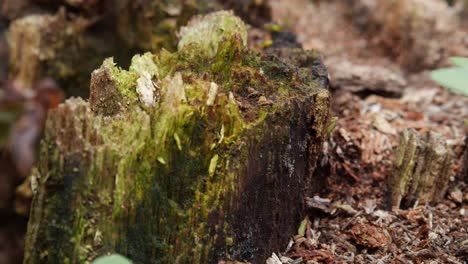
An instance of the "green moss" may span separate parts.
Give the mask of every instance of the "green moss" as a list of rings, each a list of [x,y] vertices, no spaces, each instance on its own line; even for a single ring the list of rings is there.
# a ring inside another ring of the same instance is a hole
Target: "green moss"
[[[156,73],[157,71],[157,67],[155,63],[154,62],[154,56],[150,53],[146,53],[142,55],[137,55],[132,58],[130,69],[131,72],[135,72],[140,74],[143,72]]]
[[[158,80],[158,69],[154,61],[154,56],[150,53],[146,53],[142,55],[137,55],[132,58],[132,63],[129,70],[124,70],[114,64],[113,58],[109,58],[104,61],[101,67],[103,69],[111,74],[111,81],[115,82],[116,87],[119,94],[119,98],[124,102],[120,103],[127,106],[136,105],[140,98],[141,102],[141,95],[138,90],[138,82],[140,78],[148,76],[150,82],[154,79]],[[115,97],[111,97],[107,96],[106,100],[115,100]],[[103,89],[99,87],[92,87],[92,89]],[[101,95],[101,101],[104,96]]]
[[[209,56],[214,56],[218,51],[218,45],[224,41],[222,40],[231,40],[235,38],[239,38],[243,46],[246,46],[247,40],[247,27],[241,19],[235,16],[229,11],[220,11],[204,16],[200,16],[193,19],[190,22],[187,27],[182,27],[179,33],[181,37],[178,43],[178,49],[180,50],[191,44],[196,44]]]
[[[138,99],[136,91],[136,81],[139,77],[137,72],[133,71],[128,71],[120,69],[122,68],[117,67],[112,58],[107,58],[109,59],[104,60],[102,67],[109,69],[112,75],[112,79],[115,80],[119,92],[125,100],[129,102],[128,104],[134,104]]]

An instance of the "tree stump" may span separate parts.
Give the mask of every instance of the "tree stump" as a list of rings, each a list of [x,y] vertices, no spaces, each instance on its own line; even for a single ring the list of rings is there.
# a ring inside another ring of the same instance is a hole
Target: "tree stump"
[[[162,50],[159,55],[148,54],[134,56],[129,70],[121,70],[109,58],[92,74],[90,101],[72,98],[49,114],[37,170],[33,179],[35,192],[27,235],[25,263],[86,263],[103,254],[116,252],[126,256],[136,263],[213,263],[225,259],[248,260],[261,263],[273,252],[284,248],[304,214],[304,197],[309,195],[314,187],[313,174],[326,132],[329,113],[330,94],[322,85],[324,68],[315,52],[281,48],[262,55],[246,48],[246,27],[242,21],[228,12],[219,12],[203,17],[198,17],[181,30],[178,51],[172,53]]]
[[[451,152],[442,136],[433,132],[428,132],[423,135],[419,135],[415,130],[404,130],[395,156],[393,175],[390,179],[389,188],[391,204],[392,208],[400,208],[401,205],[406,206],[410,206],[416,202],[421,203],[427,203],[440,201],[444,196],[448,187],[450,176],[449,171],[452,160]]]

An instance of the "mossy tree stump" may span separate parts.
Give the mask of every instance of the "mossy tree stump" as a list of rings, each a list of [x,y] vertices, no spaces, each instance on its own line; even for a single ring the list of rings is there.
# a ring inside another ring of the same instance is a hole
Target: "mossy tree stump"
[[[320,83],[324,69],[316,53],[295,49],[280,49],[261,55],[246,48],[246,28],[241,20],[227,12],[220,12],[196,19],[183,29],[177,52],[162,51],[157,56],[149,53],[134,58],[128,71],[120,69],[109,59],[92,75],[90,100],[71,99],[49,114],[37,171],[34,175],[35,193],[28,230],[25,263],[86,263],[100,255],[115,252],[125,255],[137,263],[213,263],[225,259],[264,261],[271,252],[283,249],[303,216],[304,198],[314,187],[313,172],[325,136],[329,112],[329,93]]]

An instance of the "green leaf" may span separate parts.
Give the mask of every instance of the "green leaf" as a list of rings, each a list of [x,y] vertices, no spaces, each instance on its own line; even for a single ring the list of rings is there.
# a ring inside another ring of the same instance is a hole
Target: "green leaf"
[[[453,68],[448,68],[432,71],[431,75],[432,79],[441,85],[445,87],[468,96],[468,69],[464,68],[452,67]]]
[[[306,229],[307,225],[307,218],[305,218],[300,224],[299,228],[298,229],[298,235],[300,236],[304,236],[305,234]]]
[[[101,256],[94,260],[92,264],[132,264],[132,262],[126,258],[118,254],[111,254],[113,255],[105,256]]]
[[[468,69],[468,58],[460,57],[451,57],[450,60],[454,65],[467,69]]]

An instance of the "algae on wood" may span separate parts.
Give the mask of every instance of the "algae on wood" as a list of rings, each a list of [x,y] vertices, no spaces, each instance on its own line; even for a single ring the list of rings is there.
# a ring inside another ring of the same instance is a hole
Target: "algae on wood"
[[[390,179],[389,186],[390,198],[392,207],[397,208],[401,206],[412,206],[414,202],[423,203],[438,202],[443,198],[448,187],[450,177],[449,172],[450,166],[452,159],[450,150],[442,136],[433,132],[428,132],[421,136],[413,130],[404,130],[395,156],[393,175]]]
[[[315,52],[296,49],[276,49],[263,56],[246,48],[246,27],[240,19],[227,12],[219,12],[195,19],[182,33],[178,52],[171,53],[163,50],[158,56],[150,53],[134,57],[129,70],[120,69],[109,58],[92,76],[90,102],[72,98],[49,114],[38,167],[37,185],[28,228],[25,263],[86,263],[106,253],[117,253],[127,256],[136,263],[213,263],[225,259],[248,260],[259,263],[273,252],[282,249],[303,217],[305,197],[315,188],[312,176],[325,135],[329,112],[329,92],[321,86],[324,68]]]

